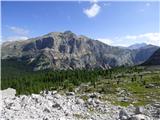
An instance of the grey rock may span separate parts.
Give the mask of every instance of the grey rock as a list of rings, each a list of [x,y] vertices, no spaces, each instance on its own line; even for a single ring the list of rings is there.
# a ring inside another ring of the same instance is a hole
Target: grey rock
[[[45,112],[50,113],[50,112],[49,108],[45,108],[44,111]]]
[[[16,94],[16,90],[11,88],[7,88],[9,89],[6,89],[0,92],[0,93],[2,96],[2,98],[7,98],[5,97],[9,98],[7,97],[11,98],[14,98]]]
[[[54,108],[61,108],[60,104],[56,103],[51,106]]]
[[[76,104],[84,104],[84,100],[82,99],[77,99],[76,102]]]
[[[73,92],[67,92],[66,95],[68,96],[72,96],[76,94]]]
[[[125,109],[121,109],[119,113],[119,119],[122,120],[126,120],[130,117],[129,116],[126,110]]]
[[[130,120],[152,120],[154,119],[150,118],[149,117],[142,114],[137,114],[139,115],[132,115],[134,116],[128,119]]]
[[[144,112],[144,108],[140,106],[138,106],[137,108],[136,106],[135,114],[143,114]]]
[[[42,120],[55,120],[62,119],[62,120],[66,119],[67,120],[75,120],[80,119],[89,120],[93,119],[98,120],[143,120],[141,119],[148,120],[152,120],[152,119],[156,120],[160,119],[158,118],[159,112],[156,111],[159,110],[159,103],[151,104],[147,105],[144,107],[145,111],[144,114],[135,114],[135,107],[132,105],[128,107],[123,107],[112,105],[110,102],[106,101],[101,101],[100,99],[96,98],[89,98],[87,102],[84,102],[81,98],[81,96],[73,95],[71,96],[61,95],[58,93],[51,95],[52,91],[48,91],[48,93],[43,96],[38,94],[34,94],[26,96],[27,95],[23,95],[12,97],[3,97],[1,103],[2,101],[2,108],[0,114],[0,119],[3,120],[12,119],[21,120],[25,119],[29,120],[31,119]],[[51,99],[47,99],[51,97],[53,98]],[[37,102],[35,101],[37,98]]]

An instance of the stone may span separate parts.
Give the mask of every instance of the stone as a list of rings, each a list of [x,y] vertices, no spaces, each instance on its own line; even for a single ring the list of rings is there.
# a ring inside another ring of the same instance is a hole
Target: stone
[[[49,113],[50,113],[49,107],[48,109],[47,107],[42,111]]]
[[[132,105],[125,107],[116,106],[107,101],[101,101],[97,98],[94,97],[92,98],[88,96],[95,93],[88,93],[90,94],[85,93],[86,96],[89,97],[87,101],[85,101],[81,98],[82,94],[78,96],[74,95],[71,96],[61,95],[57,93],[55,95],[51,95],[52,91],[48,91],[48,93],[43,96],[39,95],[40,94],[24,95],[19,95],[19,97],[15,96],[14,99],[9,97],[2,98],[2,107],[0,116],[0,120],[15,119],[24,119],[31,120],[29,119],[43,120],[48,120],[52,119],[59,120],[59,119],[70,120],[84,119],[91,120],[91,119],[98,120],[138,120],[143,119],[148,120],[152,120],[152,118],[158,118],[159,112],[156,111],[159,109],[159,103],[154,104],[156,105],[150,104],[142,108],[146,109],[144,114],[135,114],[135,107]],[[54,99],[48,99],[47,95],[48,96],[50,96]],[[96,95],[100,95],[98,94],[96,92]],[[37,103],[36,99],[38,99]],[[142,112],[137,112],[140,113]]]
[[[57,91],[52,91],[51,95],[52,94],[53,95],[57,94]]]
[[[67,92],[66,95],[68,96],[72,96],[76,94],[73,92]]]
[[[119,113],[119,119],[122,120],[128,119],[129,117],[129,116],[126,110],[125,109],[121,109]],[[125,118],[126,119],[124,119],[124,118]]]
[[[84,104],[84,100],[82,99],[77,99],[76,102],[76,104]]]
[[[142,114],[137,114],[139,115],[134,115],[130,118],[128,119],[131,120],[154,120],[150,118],[149,117]]]
[[[140,106],[138,107],[136,107],[135,112],[135,114],[143,114],[144,112],[144,108]]]
[[[43,120],[50,120],[46,117],[44,117]]]
[[[149,84],[145,85],[145,88],[154,88],[156,86],[153,84]]]
[[[51,106],[54,108],[60,108],[61,107],[60,104],[56,103]]]
[[[11,88],[7,88],[9,89],[6,89],[2,91],[1,92],[2,98],[7,98],[5,97],[10,98],[14,98],[16,94],[16,90]]]
[[[88,104],[91,105],[92,105],[93,99],[91,98],[90,97],[87,101]]]
[[[98,99],[96,99],[94,100],[96,104],[98,104],[103,103]]]

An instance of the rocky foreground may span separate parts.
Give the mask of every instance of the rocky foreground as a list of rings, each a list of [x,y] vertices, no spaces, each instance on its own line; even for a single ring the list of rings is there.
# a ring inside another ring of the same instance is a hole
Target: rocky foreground
[[[87,99],[82,99],[84,94],[78,95],[73,92],[68,92],[63,95],[62,95],[56,91],[44,91],[39,94],[34,94],[26,96],[26,95],[15,96],[16,92],[14,89],[8,88],[8,89],[1,91],[2,96],[1,105],[2,103],[0,119],[3,120],[160,120],[160,102],[155,102],[154,104],[150,104],[143,107],[135,107],[131,105],[127,107],[115,106],[110,103],[106,101],[101,101],[100,99],[101,95],[99,93],[95,93],[85,94],[85,96],[88,96]]]

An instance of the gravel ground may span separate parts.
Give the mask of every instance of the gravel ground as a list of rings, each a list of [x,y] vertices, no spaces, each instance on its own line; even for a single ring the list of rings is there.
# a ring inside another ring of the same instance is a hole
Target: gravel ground
[[[14,89],[8,88],[8,89],[1,91],[0,92],[2,96],[1,99],[1,108],[0,119],[3,120],[160,120],[160,102],[155,102],[157,103],[147,105],[145,106],[135,107],[131,105],[127,107],[116,106],[111,104],[110,102],[104,101],[100,101],[99,98],[100,94],[98,93],[84,94],[89,97],[88,98],[88,99],[84,101],[85,100],[81,99],[81,95],[77,95],[73,92],[67,92],[64,96],[56,92],[58,91],[43,91],[39,94],[34,94],[26,96],[26,95],[15,96],[16,92]]]

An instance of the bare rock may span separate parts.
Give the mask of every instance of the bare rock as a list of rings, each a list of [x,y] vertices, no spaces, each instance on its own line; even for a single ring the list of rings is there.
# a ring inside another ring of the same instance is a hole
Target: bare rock
[[[129,116],[126,110],[125,109],[121,109],[119,113],[119,119],[122,120],[126,120],[130,117]]]
[[[128,120],[152,120],[154,119],[150,118],[149,117],[142,114],[137,114],[139,115],[135,115]]]
[[[143,114],[144,112],[144,108],[140,106],[138,107],[136,107],[135,114]]]

